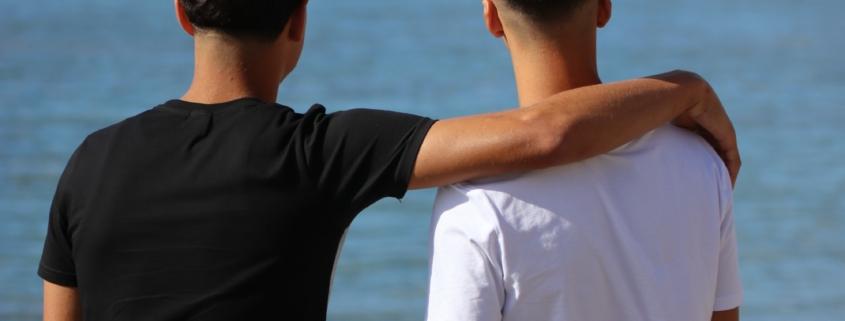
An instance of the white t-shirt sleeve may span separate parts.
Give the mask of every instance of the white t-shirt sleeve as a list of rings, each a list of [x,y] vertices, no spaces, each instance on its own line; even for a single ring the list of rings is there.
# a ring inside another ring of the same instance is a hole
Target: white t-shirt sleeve
[[[468,195],[454,187],[445,187],[439,191],[435,205],[432,226],[431,240],[432,244],[431,267],[427,316],[427,321],[501,321],[504,301],[504,291],[501,268],[497,258],[498,241],[495,225],[484,219],[490,215],[473,205]]]
[[[714,311],[724,311],[733,309],[739,307],[742,303],[743,295],[738,264],[738,257],[737,242],[734,223],[733,210],[733,190],[727,170],[723,168],[720,180],[720,203],[722,213],[721,222],[721,244],[718,269],[716,297]]]

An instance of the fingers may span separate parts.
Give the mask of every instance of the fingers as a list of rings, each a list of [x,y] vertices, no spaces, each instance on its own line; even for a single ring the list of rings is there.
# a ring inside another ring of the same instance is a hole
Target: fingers
[[[732,183],[735,186],[741,166],[741,158],[735,131],[728,118],[725,116],[722,121],[722,124],[715,124],[727,128],[726,130],[720,131],[717,129],[712,130],[707,134],[712,135],[710,139],[708,139],[711,143],[719,152],[720,156],[724,162],[730,174]]]
[[[702,132],[701,135],[713,146],[717,149],[720,156],[729,172],[733,186],[737,185],[736,184],[741,166],[741,159],[739,150],[735,141],[735,137],[731,134],[730,137],[729,142],[726,143],[724,139],[721,140],[713,137],[709,132]]]
[[[719,154],[726,166],[729,172],[731,179],[732,185],[735,187],[739,174],[742,164],[740,153],[735,142],[731,144],[725,144],[714,142],[717,143],[713,146],[718,146]]]
[[[686,127],[706,140],[717,152],[724,163],[730,174],[732,183],[735,186],[740,170],[742,164],[739,149],[737,144],[735,132],[731,130],[724,131],[712,124],[708,127],[700,126],[698,123],[696,126]]]
[[[699,125],[707,131],[709,135],[703,135],[716,148],[724,162],[730,174],[732,183],[735,186],[741,167],[741,158],[736,135],[735,129],[727,113],[718,96],[712,89],[708,91],[705,105],[707,107],[703,113],[697,117],[695,117]]]
[[[727,152],[724,159],[727,165],[731,178],[732,185],[735,187],[742,163],[739,154],[738,150],[732,150],[734,151]]]
[[[672,73],[667,73],[658,77],[697,77],[700,82],[705,85],[702,97],[683,114],[672,122],[676,125],[694,131],[710,143],[720,156],[729,171],[732,183],[735,186],[741,167],[741,159],[735,129],[718,96],[710,85],[702,78],[694,74],[677,71]]]
[[[735,142],[730,143],[726,143],[722,140],[715,138],[709,132],[703,131],[698,134],[707,140],[716,150],[729,172],[733,186],[735,187],[742,163],[741,160],[740,153]]]
[[[732,183],[735,186],[739,173],[741,165],[741,160],[740,153],[737,142],[736,134],[728,118],[724,117],[717,122],[703,122],[703,131],[699,134],[703,137],[714,147],[725,164],[730,174]]]
[[[726,114],[722,114],[725,116],[722,119],[723,125],[727,128],[723,133],[719,134],[721,137],[716,137],[722,159],[723,159],[730,174],[733,186],[735,187],[741,166],[741,158],[736,136],[736,132],[734,128]]]

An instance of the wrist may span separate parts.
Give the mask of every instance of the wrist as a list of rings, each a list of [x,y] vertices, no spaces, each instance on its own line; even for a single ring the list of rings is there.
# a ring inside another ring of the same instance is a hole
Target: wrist
[[[688,99],[684,105],[685,107],[684,114],[692,118],[696,118],[704,114],[708,107],[708,100],[713,94],[713,89],[709,83],[702,77],[696,73],[688,71],[679,71],[671,72],[677,75],[677,83],[684,89],[687,94]]]
[[[650,77],[648,77],[672,84],[674,93],[672,96],[676,98],[675,102],[678,115],[689,116],[697,116],[702,114],[706,108],[705,102],[709,92],[712,91],[709,84],[699,75],[693,72],[681,70],[676,70]]]
[[[695,100],[690,106],[686,113],[688,113],[691,117],[695,119],[702,115],[706,112],[709,105],[708,102],[713,95],[714,95],[714,91],[710,84],[703,79],[699,78],[700,80],[696,90]]]

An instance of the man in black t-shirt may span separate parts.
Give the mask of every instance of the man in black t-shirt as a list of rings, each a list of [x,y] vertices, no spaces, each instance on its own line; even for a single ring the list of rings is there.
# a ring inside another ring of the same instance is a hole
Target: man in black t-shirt
[[[293,70],[300,55],[305,32],[306,0],[175,0],[179,21],[195,42],[196,63],[193,83],[181,99],[172,100],[88,136],[72,156],[60,180],[51,211],[43,255],[38,272],[44,280],[45,320],[245,320],[249,319],[324,320],[332,271],[341,237],[357,213],[383,197],[402,198],[407,189],[431,187],[512,171],[535,169],[581,160],[610,150],[673,119],[684,125],[706,130],[736,177],[740,163],[734,132],[721,104],[707,83],[692,73],[674,72],[653,77],[567,91],[529,108],[437,121],[417,116],[385,111],[359,109],[327,114],[319,104],[302,113],[275,103],[280,82]]]

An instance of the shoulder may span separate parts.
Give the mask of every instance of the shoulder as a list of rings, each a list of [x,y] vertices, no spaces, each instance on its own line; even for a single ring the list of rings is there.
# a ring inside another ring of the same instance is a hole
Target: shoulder
[[[703,179],[712,181],[719,176],[727,173],[727,169],[724,163],[711,145],[700,136],[690,131],[671,125],[665,125],[626,145],[608,154],[611,158],[621,156],[631,163],[648,169],[656,174],[665,173],[682,173],[684,177],[678,177],[686,180]]]
[[[676,173],[681,176],[675,176],[689,183],[687,187],[703,189],[701,191],[715,191],[718,200],[722,209],[732,203],[733,188],[731,184],[729,173],[722,159],[710,144],[703,138],[687,130],[673,126],[667,125],[656,130],[643,139],[643,148],[651,150],[651,154],[655,155],[658,159],[648,159],[654,163],[662,165],[659,170]]]
[[[85,137],[75,152],[75,157],[89,157],[101,150],[106,148],[114,143],[117,137],[121,136],[127,129],[137,125],[146,118],[157,114],[152,110],[148,110],[137,115],[125,119],[102,128],[94,131]]]
[[[385,110],[359,108],[334,111],[329,111],[322,105],[316,104],[303,114],[297,114],[298,118],[296,122],[302,131],[312,131],[316,133],[325,134],[325,138],[332,139],[338,138],[346,140],[353,138],[372,139],[372,142],[377,142],[380,137],[404,138],[414,136],[418,133],[425,133],[435,122],[431,119],[417,115]]]
[[[65,167],[60,183],[64,188],[76,190],[80,187],[84,187],[89,181],[88,176],[92,169],[96,169],[104,165],[107,149],[115,144],[115,139],[126,126],[148,112],[131,117],[97,130],[87,135],[77,146],[69,158]]]
[[[666,125],[655,130],[650,134],[648,143],[656,147],[671,151],[673,156],[679,158],[694,159],[716,165],[724,165],[719,156],[711,145],[704,139],[700,136],[690,131],[671,125]]]
[[[174,116],[171,114],[155,108],[153,108],[109,125],[93,132],[84,139],[83,144],[89,147],[95,147],[107,144],[113,140],[118,136],[125,134],[128,129],[134,129],[147,124],[161,117]]]
[[[417,115],[393,111],[361,108],[350,109],[327,113],[322,105],[314,105],[306,114],[306,118],[310,116],[315,117],[320,120],[325,120],[333,127],[342,128],[353,127],[364,132],[391,132],[402,129],[406,127],[424,127],[433,123],[433,119]]]

